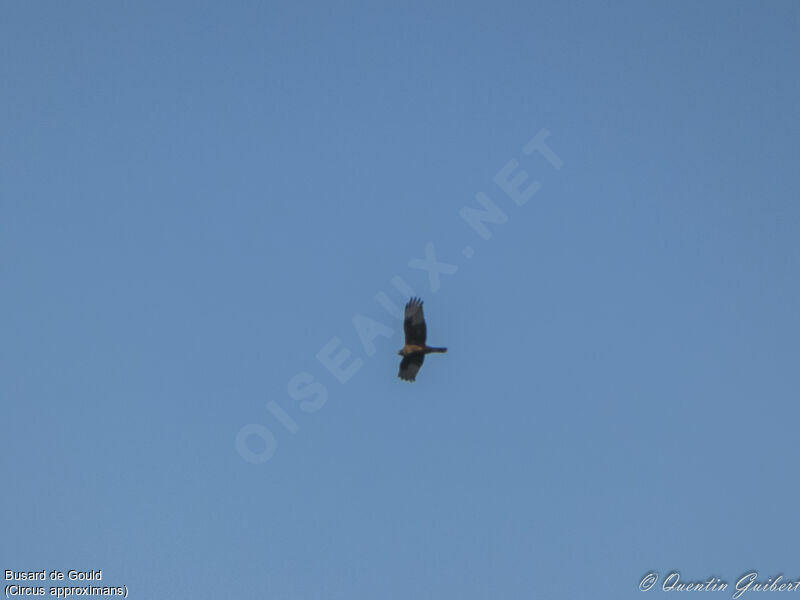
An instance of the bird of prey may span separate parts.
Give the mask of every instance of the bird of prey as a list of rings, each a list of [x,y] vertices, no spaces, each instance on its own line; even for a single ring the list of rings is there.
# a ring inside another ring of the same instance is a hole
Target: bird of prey
[[[412,297],[405,307],[404,323],[405,345],[397,353],[404,358],[401,362],[398,375],[400,379],[413,382],[423,363],[425,354],[446,352],[447,348],[430,347],[426,345],[426,328],[421,299]]]

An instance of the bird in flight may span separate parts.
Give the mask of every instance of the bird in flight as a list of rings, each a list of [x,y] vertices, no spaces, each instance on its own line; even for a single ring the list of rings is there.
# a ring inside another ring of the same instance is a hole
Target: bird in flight
[[[413,382],[423,363],[425,354],[446,352],[447,348],[430,347],[426,345],[426,328],[421,299],[412,297],[405,307],[404,323],[405,345],[397,353],[403,357],[400,365],[398,377],[404,380]]]

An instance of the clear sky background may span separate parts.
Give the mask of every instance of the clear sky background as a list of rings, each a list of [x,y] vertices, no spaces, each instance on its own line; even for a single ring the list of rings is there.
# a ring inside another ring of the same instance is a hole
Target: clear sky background
[[[713,575],[731,583],[747,572],[798,579],[800,320],[800,151],[800,6],[795,2],[693,2],[388,4],[263,2],[3,2],[0,6],[0,465],[2,469],[0,570],[102,569],[106,585],[128,585],[131,598],[343,599],[642,598],[637,584],[650,571],[704,581]],[[390,283],[398,276],[424,299],[430,343],[451,349],[428,359],[413,385],[396,379],[402,325],[375,300],[381,292],[398,306],[408,298]],[[460,217],[483,191],[508,218],[485,241]],[[493,181],[511,159],[541,188],[519,207]],[[335,337],[362,364],[343,384],[315,356]],[[439,260],[459,267],[433,290],[425,270],[409,267],[430,242]],[[369,355],[352,323],[359,314],[385,326]],[[521,148],[543,128],[562,168]],[[328,397],[292,398],[288,382],[306,372]],[[245,437],[245,449],[269,460],[252,465],[237,448],[237,435],[251,423],[274,438]],[[274,415],[276,405],[291,419],[290,430]]]

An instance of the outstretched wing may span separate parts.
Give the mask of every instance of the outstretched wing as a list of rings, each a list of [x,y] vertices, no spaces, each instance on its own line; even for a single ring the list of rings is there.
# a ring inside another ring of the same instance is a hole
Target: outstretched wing
[[[399,370],[398,377],[407,381],[414,381],[416,376],[424,361],[424,354],[420,352],[421,353],[415,353],[404,357],[401,362]]]
[[[426,341],[426,328],[421,299],[412,297],[405,307],[404,328],[406,345],[424,345]],[[420,359],[420,366],[422,361]]]

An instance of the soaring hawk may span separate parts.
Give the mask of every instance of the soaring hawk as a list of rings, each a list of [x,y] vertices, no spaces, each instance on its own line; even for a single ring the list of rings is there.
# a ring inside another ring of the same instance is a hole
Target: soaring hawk
[[[405,345],[397,353],[403,357],[400,365],[398,377],[404,380],[413,382],[423,363],[425,355],[431,353],[445,353],[447,349],[426,346],[426,328],[421,299],[412,297],[405,307],[404,325],[405,339]]]

